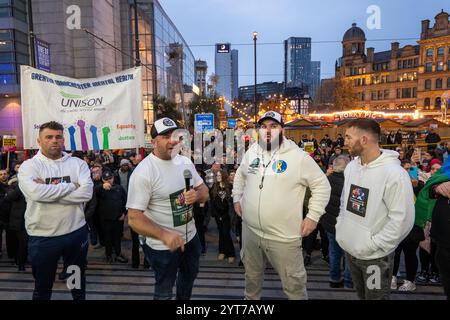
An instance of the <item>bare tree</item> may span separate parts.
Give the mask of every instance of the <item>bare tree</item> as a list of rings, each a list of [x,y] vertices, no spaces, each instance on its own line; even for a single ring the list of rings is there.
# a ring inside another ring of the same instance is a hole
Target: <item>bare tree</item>
[[[337,78],[335,81],[335,88],[334,92],[335,100],[335,108],[341,111],[354,109],[358,100],[358,96],[350,80],[345,80],[341,78]]]

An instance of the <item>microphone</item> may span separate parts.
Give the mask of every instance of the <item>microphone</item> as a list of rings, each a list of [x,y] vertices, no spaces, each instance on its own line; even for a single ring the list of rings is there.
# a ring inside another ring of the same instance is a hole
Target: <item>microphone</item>
[[[185,169],[183,173],[185,181],[186,192],[187,191],[191,190],[190,189],[190,181],[192,178],[192,174],[190,170],[186,169]]]

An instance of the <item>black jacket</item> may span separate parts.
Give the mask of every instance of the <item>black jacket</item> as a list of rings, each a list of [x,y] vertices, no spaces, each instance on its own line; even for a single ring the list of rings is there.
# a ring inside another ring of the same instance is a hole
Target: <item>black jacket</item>
[[[435,132],[431,132],[426,136],[425,141],[427,143],[436,143],[441,141],[441,140],[440,136],[436,133]]]
[[[94,221],[97,218],[98,214],[96,213],[97,209],[97,200],[96,189],[98,186],[102,186],[102,181],[100,180],[93,181],[94,185],[93,191],[93,195],[90,201],[86,204],[85,209],[85,217],[86,221],[91,228],[93,227]]]
[[[430,233],[430,237],[434,240],[440,245],[444,247],[450,248],[450,199],[445,197],[440,196],[437,201],[432,214],[432,223]]]
[[[11,188],[10,186],[6,184],[0,183],[0,227],[2,228],[6,227],[8,223],[10,208],[10,202],[6,201],[6,197],[8,192]]]
[[[5,201],[10,203],[10,208],[8,226],[9,229],[15,231],[25,231],[25,213],[27,205],[25,198],[17,183],[16,185],[12,187],[9,191],[6,196]]]
[[[110,190],[104,190],[102,185],[98,185],[95,189],[97,204],[96,214],[97,212],[101,220],[117,221],[121,216],[127,212],[126,208],[126,204],[127,198],[126,193],[122,186],[118,185],[113,185]]]
[[[342,191],[344,184],[344,173],[342,172],[338,173],[334,172],[328,177],[331,187],[331,194],[329,202],[325,209],[325,214],[321,216],[320,222],[326,231],[335,234],[335,227],[339,213],[340,209],[340,202]]]

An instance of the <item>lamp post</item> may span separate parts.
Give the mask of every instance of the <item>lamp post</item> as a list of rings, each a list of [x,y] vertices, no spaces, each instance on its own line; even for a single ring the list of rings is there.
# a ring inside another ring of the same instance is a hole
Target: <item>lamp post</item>
[[[255,31],[251,34],[253,35],[254,47],[254,124],[256,129],[257,117],[257,112],[258,114],[257,105],[257,96],[256,98],[257,92],[257,70],[256,51],[256,47],[257,35],[258,35],[256,31]]]

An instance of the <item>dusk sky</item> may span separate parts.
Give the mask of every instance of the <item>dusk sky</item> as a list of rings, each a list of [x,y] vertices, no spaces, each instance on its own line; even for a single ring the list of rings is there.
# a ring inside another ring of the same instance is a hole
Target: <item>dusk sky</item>
[[[266,81],[282,81],[284,55],[282,41],[292,36],[312,38],[312,60],[321,61],[321,79],[333,77],[335,61],[341,56],[342,50],[341,41],[345,32],[354,22],[365,31],[367,40],[366,47],[374,47],[376,52],[390,50],[390,43],[399,39],[400,46],[415,44],[420,37],[421,27],[421,20],[429,19],[434,26],[434,17],[443,9],[450,13],[450,2],[446,0],[354,0],[226,0],[160,0],[161,5],[180,31],[186,41],[190,46],[195,58],[206,60],[208,64],[208,74],[214,73],[214,43],[230,42],[233,49],[239,49],[239,86],[253,83],[253,48],[252,31],[258,31],[257,62],[258,83]],[[371,14],[366,12],[370,5],[377,5],[380,9],[381,29],[368,30],[367,21]],[[382,41],[369,41],[375,39],[394,39]],[[314,43],[321,41],[335,41],[328,43]],[[415,38],[410,40],[400,40],[400,39]]]

